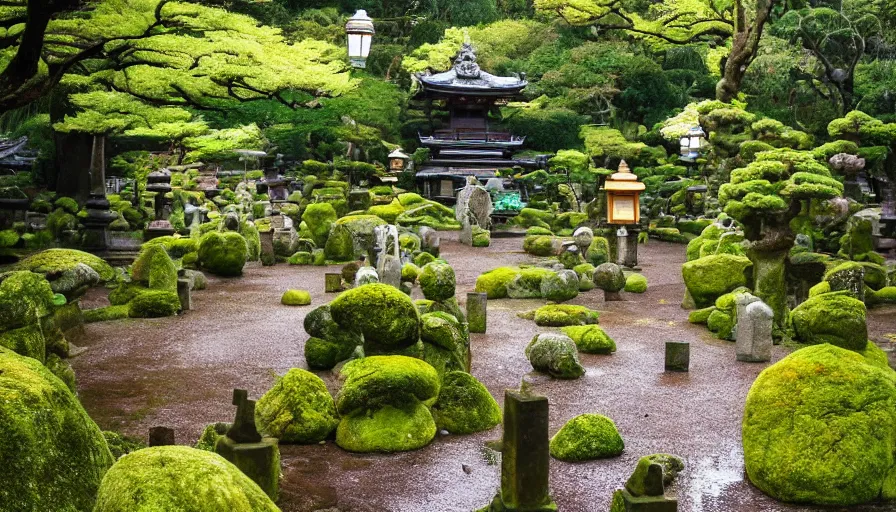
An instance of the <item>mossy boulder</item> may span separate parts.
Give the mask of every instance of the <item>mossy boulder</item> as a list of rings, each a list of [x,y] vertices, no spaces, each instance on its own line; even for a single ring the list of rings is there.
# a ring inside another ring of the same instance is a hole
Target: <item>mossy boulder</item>
[[[507,298],[507,286],[520,271],[517,267],[500,267],[481,274],[476,281],[475,291],[481,293],[486,293],[488,299]]]
[[[215,453],[183,446],[159,446],[136,451],[124,456],[108,471],[100,487],[94,512],[136,512],[217,510],[235,512],[279,512],[277,507],[258,485],[231,463]]]
[[[146,290],[141,292],[128,302],[128,315],[132,318],[156,318],[176,315],[181,306],[177,293],[163,290]]]
[[[132,281],[137,282],[150,289],[177,292],[178,269],[163,246],[156,244],[145,245],[130,269]]]
[[[452,267],[446,263],[434,261],[425,265],[418,277],[421,289],[426,299],[437,301],[441,301],[449,299],[455,296],[456,284],[455,273]]]
[[[555,333],[541,333],[534,337],[525,350],[525,354],[534,369],[548,374],[555,378],[568,379],[575,379],[585,375],[585,370],[578,360],[576,344],[567,336]]]
[[[199,264],[205,269],[214,274],[227,277],[238,276],[242,275],[243,268],[248,258],[248,248],[245,239],[237,232],[220,232],[214,231],[205,234],[201,239],[198,254]]]
[[[414,401],[400,406],[387,405],[369,413],[343,417],[338,426],[336,436],[336,444],[345,450],[362,453],[377,452],[389,453],[419,449],[430,443],[435,436],[436,426],[430,410],[420,402]]]
[[[600,265],[609,261],[610,253],[610,248],[608,240],[605,238],[595,236],[586,251],[584,256],[587,262],[595,266]]]
[[[355,252],[352,234],[346,226],[342,225],[334,225],[332,228],[324,249],[325,254],[328,259],[339,262],[349,261],[355,258]]]
[[[277,379],[273,387],[258,400],[255,410],[256,423],[260,432],[267,436],[274,437],[285,443],[312,444],[325,440],[335,429],[339,421],[336,412],[335,403],[321,378],[309,371],[293,368]]]
[[[402,266],[401,276],[401,280],[404,282],[415,283],[420,275],[421,269],[412,263],[408,262]]]
[[[444,312],[432,312],[421,315],[421,338],[423,342],[439,348],[439,352],[445,352],[441,357],[436,357],[431,360],[424,353],[424,358],[441,374],[447,371],[457,370],[462,371],[470,371],[470,357],[469,336],[464,326],[453,316]]]
[[[323,202],[309,204],[303,213],[302,219],[309,229],[311,236],[317,246],[324,247],[327,241],[332,225],[339,217],[333,206],[330,203]]]
[[[428,252],[422,252],[414,257],[413,263],[419,267],[423,268],[422,267],[432,262],[436,261],[437,257]]]
[[[526,236],[523,242],[523,249],[525,252],[534,256],[539,256],[544,257],[554,255],[560,250],[560,239],[553,236],[541,235],[537,235],[535,236]]]
[[[579,278],[579,291],[582,292],[588,291],[594,289],[593,274],[595,267],[589,263],[582,263],[572,268],[577,274]]]
[[[568,462],[578,462],[603,458],[614,457],[621,455],[624,449],[624,442],[618,431],[614,422],[608,417],[598,414],[582,414],[571,419],[550,439],[550,454],[557,459]]]
[[[28,271],[14,271],[0,274],[0,331],[8,330],[37,324],[39,319],[48,315],[53,311],[54,294],[49,283],[41,275]]]
[[[747,257],[728,254],[717,254],[719,255],[708,256],[687,262],[682,267],[682,275],[687,289],[698,308],[711,306],[718,297],[748,283],[746,274],[753,265]]]
[[[586,353],[597,354],[610,354],[616,351],[616,346],[615,342],[602,328],[597,325],[568,326],[562,328],[563,333],[570,337],[575,343],[579,351]]]
[[[621,267],[617,264],[608,262],[601,264],[595,268],[593,275],[593,280],[596,287],[607,292],[617,292],[623,289],[626,283],[626,279]]]
[[[374,283],[361,286],[347,291],[330,303],[330,311],[335,322],[344,327],[358,330],[364,337],[365,345],[369,344],[386,349],[406,347],[419,341],[420,319],[414,303],[408,296],[392,286],[378,283]]]
[[[311,252],[302,251],[298,251],[288,258],[287,262],[291,265],[311,265],[313,262],[313,256]]]
[[[647,279],[643,274],[632,273],[626,277],[624,291],[631,293],[643,293],[647,291],[648,285]]]
[[[101,258],[89,253],[72,249],[47,249],[25,259],[13,266],[12,270],[26,270],[41,274],[51,283],[66,272],[72,269],[80,263],[89,266],[99,275],[102,282],[112,281],[116,276],[114,269]]]
[[[578,274],[572,270],[562,270],[544,276],[541,281],[541,296],[545,299],[555,302],[563,302],[577,297],[579,293],[579,281]]]
[[[478,226],[472,226],[472,246],[481,248],[482,247],[489,247],[491,238],[490,231],[482,228]]]
[[[305,306],[311,304],[311,298],[310,293],[304,290],[287,290],[283,295],[281,299],[281,304],[289,306]]]
[[[598,313],[584,306],[576,305],[546,305],[535,310],[533,319],[537,325],[548,327],[558,327],[580,325],[594,324],[598,323]]]
[[[829,343],[840,347],[858,351],[865,348],[868,338],[866,318],[866,309],[864,303],[848,295],[848,292],[831,292],[809,298],[792,311],[790,318],[794,331],[794,337],[803,343],[812,344]]]
[[[828,344],[799,349],[763,371],[755,381],[748,394],[743,418],[743,440],[745,467],[751,482],[764,492],[781,501],[843,506],[859,504],[879,498],[896,499],[896,389],[896,372],[871,365],[860,354]]]
[[[333,320],[329,305],[324,305],[313,310],[306,315],[304,321],[304,329],[312,337],[305,341],[304,354],[309,367],[316,369],[331,369],[339,362],[348,359],[357,347],[363,343],[363,336],[351,326],[343,328]]]
[[[555,274],[551,269],[536,267],[526,267],[519,269],[518,273],[506,284],[507,297],[515,299],[541,298],[542,294],[541,285],[544,278]]]
[[[443,378],[438,400],[433,407],[432,412],[438,428],[446,430],[452,434],[469,434],[490,429],[502,422],[502,411],[497,402],[481,382],[467,372],[455,371],[446,374]]]
[[[124,305],[110,306],[83,311],[83,315],[84,323],[91,323],[123,319],[129,317],[129,305]]]
[[[64,511],[91,510],[103,476],[114,462],[101,431],[88,415],[70,389],[38,361],[0,347],[0,455],[0,508],[7,510]]]

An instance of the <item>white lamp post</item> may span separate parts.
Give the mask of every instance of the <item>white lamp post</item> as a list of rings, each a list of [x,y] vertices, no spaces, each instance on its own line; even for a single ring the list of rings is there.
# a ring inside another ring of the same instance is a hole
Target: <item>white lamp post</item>
[[[373,21],[367,14],[365,10],[358,10],[348,21],[345,26],[347,37],[349,59],[352,66],[358,68],[365,68],[371,45],[372,38],[375,33]]]
[[[689,129],[688,133],[680,139],[680,151],[682,160],[693,162],[699,157],[700,152],[707,143],[706,134],[699,125]]]

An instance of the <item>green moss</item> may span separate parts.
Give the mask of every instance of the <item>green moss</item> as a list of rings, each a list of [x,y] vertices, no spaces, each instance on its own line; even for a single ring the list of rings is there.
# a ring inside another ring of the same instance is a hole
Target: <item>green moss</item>
[[[75,199],[68,197],[60,197],[54,202],[54,206],[62,209],[71,214],[78,214],[80,207]]]
[[[368,215],[373,215],[378,217],[390,224],[394,224],[398,216],[406,210],[399,201],[396,199],[386,205],[376,205],[369,208],[365,213]]]
[[[550,453],[554,458],[568,462],[578,462],[603,458],[614,457],[621,455],[624,449],[624,443],[613,421],[608,417],[597,414],[583,414],[570,419],[550,440]]]
[[[689,323],[700,324],[706,324],[713,311],[715,311],[715,306],[711,306],[706,308],[695,310],[690,312],[688,318]]]
[[[194,446],[194,448],[211,452],[215,452],[215,448],[219,439],[225,436],[228,430],[231,428],[232,424],[220,422],[219,423],[211,424],[205,428]]]
[[[625,487],[632,494],[636,496],[645,496],[647,493],[649,468],[655,464],[661,465],[663,474],[663,483],[664,487],[670,486],[677,476],[684,468],[684,463],[681,458],[670,454],[659,453],[645,456],[639,459],[635,470],[626,482]]]
[[[507,284],[506,288],[508,297],[517,299],[530,298],[542,298],[542,283],[545,277],[555,274],[552,269],[537,267],[524,267],[519,269],[518,274]]]
[[[610,292],[617,292],[625,288],[626,282],[626,278],[620,266],[614,263],[607,262],[596,267],[593,276],[594,283],[596,287],[602,290]]]
[[[624,291],[632,293],[643,293],[647,291],[648,284],[647,279],[644,275],[640,274],[634,273],[627,276],[625,284]]]
[[[144,243],[143,250],[150,246],[158,245],[164,248],[172,259],[182,258],[188,254],[198,252],[199,244],[199,240],[195,238],[172,236],[166,236],[153,239]]]
[[[555,255],[559,249],[559,239],[553,236],[547,236],[537,235],[535,236],[526,236],[523,242],[523,250],[527,253],[536,256],[544,257],[548,256]]]
[[[424,359],[437,369],[441,375],[448,371],[470,371],[470,357],[469,336],[465,327],[451,314],[436,311],[421,315],[421,338],[425,345],[430,344],[442,349],[437,351],[427,351],[424,346]],[[426,356],[432,355],[432,360]]]
[[[449,264],[434,261],[423,266],[419,278],[420,287],[425,297],[430,300],[439,301],[446,300],[454,297],[456,287],[455,274],[453,269]]]
[[[302,216],[302,220],[307,226],[310,231],[311,236],[317,246],[324,247],[327,241],[332,225],[338,218],[336,211],[332,205],[328,203],[312,203],[307,206]]]
[[[48,249],[31,256],[13,266],[13,270],[28,270],[36,273],[57,275],[73,268],[80,263],[87,265],[97,272],[104,283],[115,279],[115,270],[101,258],[85,252],[72,249]]]
[[[311,304],[311,297],[309,292],[302,290],[288,290],[283,295],[281,299],[281,304],[289,306],[305,306]]]
[[[112,431],[103,431],[102,433],[112,454],[114,461],[127,454],[141,449],[146,448],[146,444],[142,439],[130,436],[123,435]]]
[[[866,301],[870,304],[892,304],[896,303],[896,286],[888,286],[882,288],[879,290],[866,293]]]
[[[491,237],[489,231],[478,226],[472,226],[472,247],[490,247],[490,242]]]
[[[248,258],[248,248],[245,240],[238,232],[213,232],[206,233],[201,239],[198,254],[200,266],[214,274],[227,277],[242,275],[243,268]]]
[[[439,394],[439,376],[433,367],[420,359],[398,355],[372,356],[354,360],[343,366],[341,373],[345,381],[336,398],[337,411],[342,415],[350,415],[376,409],[386,405],[400,406],[418,401],[425,403],[432,403]]]
[[[312,253],[304,251],[300,251],[295,253],[287,260],[290,265],[311,265],[313,261],[313,257]]]
[[[161,290],[146,290],[135,296],[128,304],[128,315],[132,318],[152,318],[172,316],[177,314],[181,306],[177,293]]]
[[[432,415],[427,407],[418,401],[412,400],[400,406],[387,405],[371,412],[342,417],[337,429],[336,443],[345,450],[362,453],[375,452],[383,452],[387,453],[414,450],[427,445],[435,436],[436,426]]]
[[[443,379],[438,401],[433,407],[432,413],[439,429],[443,429],[453,434],[469,434],[490,429],[501,423],[502,413],[497,402],[483,385],[473,376],[464,372],[454,371],[446,374]]]
[[[177,292],[178,270],[173,261],[166,251],[160,244],[144,246],[131,268],[132,280],[142,284],[150,289]]]
[[[539,308],[535,311],[534,318],[535,323],[540,326],[557,327],[594,324],[598,323],[598,313],[584,306],[574,305],[547,305]]]
[[[540,228],[550,229],[555,217],[551,212],[530,208],[523,208],[516,217],[513,218],[512,222],[517,225],[525,227],[542,227]]]
[[[808,294],[809,298],[819,295],[831,292],[831,285],[828,281],[823,281],[818,283],[810,288]]]
[[[553,333],[542,333],[535,336],[525,349],[525,354],[534,369],[548,374],[555,378],[568,379],[575,379],[585,375],[585,370],[578,360],[576,344],[570,338],[564,335]]]
[[[740,286],[744,286],[747,282],[745,271],[751,267],[752,263],[746,257],[727,254],[718,254],[687,262],[682,267],[682,274],[686,286],[698,307],[708,307],[720,296]]]
[[[476,281],[475,291],[481,293],[486,293],[488,299],[507,298],[507,285],[520,273],[520,269],[515,267],[500,267],[481,274]]]
[[[257,261],[260,259],[261,251],[261,246],[260,235],[258,230],[254,223],[246,221],[241,223],[240,233],[244,238],[246,240],[248,252],[248,261]]]
[[[585,253],[585,259],[594,266],[598,266],[609,261],[610,251],[609,243],[606,238],[595,236]]]
[[[333,261],[340,262],[350,261],[355,258],[354,242],[351,231],[345,225],[334,225],[326,242],[324,249],[327,258]]]
[[[790,317],[795,339],[808,344],[819,344],[828,343],[843,348],[859,351],[864,350],[868,339],[866,319],[866,309],[863,303],[845,294],[847,292],[832,292],[809,298],[792,311]]]
[[[579,278],[579,291],[582,292],[588,291],[594,288],[593,275],[595,268],[591,263],[583,263],[573,267],[573,271],[575,271]]]
[[[554,234],[549,228],[539,227],[535,227],[531,227],[526,230],[527,237],[532,236],[544,235],[551,236]]]
[[[26,271],[14,271],[6,273],[0,273],[0,331],[36,324],[39,319],[49,314],[53,309],[54,294],[48,282],[40,275]]]
[[[755,381],[748,394],[743,419],[743,442],[746,471],[752,483],[764,492],[781,501],[843,506],[859,504],[878,498],[896,469],[894,458],[894,441],[896,434],[896,373],[868,364],[861,355],[828,344],[800,349],[763,371]]]
[[[615,341],[606,334],[600,326],[596,325],[584,325],[582,326],[568,326],[562,328],[563,333],[570,337],[575,343],[579,351],[592,354],[610,354],[616,351],[616,346]]]
[[[235,466],[217,454],[183,446],[160,446],[143,449],[124,456],[109,470],[100,487],[95,512],[153,512],[165,510],[207,510],[213,503],[215,508],[235,512],[274,512],[279,510],[259,486]]]
[[[399,348],[411,345],[419,340],[420,320],[416,308],[409,297],[394,287],[383,284],[375,283],[352,289],[340,295],[330,305],[332,317],[338,325],[358,330],[364,335],[365,344],[371,343],[375,346]]]
[[[21,238],[18,232],[11,229],[0,231],[0,248],[10,248],[15,246],[19,242]]]
[[[0,347],[4,347],[13,351],[20,355],[32,358],[42,362],[45,360],[46,352],[46,340],[38,323],[28,326],[10,330],[0,333]]]
[[[255,411],[256,423],[260,431],[265,435],[276,438],[285,443],[312,444],[325,440],[335,429],[338,423],[334,401],[322,380],[316,375],[305,370],[293,368],[277,379],[273,387],[258,400]]]
[[[421,271],[419,267],[414,264],[409,262],[404,264],[402,268],[401,277],[401,281],[413,283],[416,282]]]
[[[436,261],[436,257],[428,252],[422,252],[415,257],[413,261],[415,265],[422,268],[428,264]]]
[[[91,510],[101,481],[113,460],[101,431],[84,410],[71,390],[38,361],[21,356],[0,347],[0,462],[0,502],[5,510],[19,510],[64,511]]]
[[[45,365],[50,372],[65,384],[73,394],[77,392],[76,385],[76,376],[70,364],[55,354],[48,354]]]
[[[332,318],[329,305],[324,305],[313,310],[306,315],[304,321],[305,331],[312,337],[305,342],[304,353],[307,362],[310,368],[328,369],[332,368],[339,362],[347,359],[363,341],[363,337],[350,326],[345,328],[340,327]]]

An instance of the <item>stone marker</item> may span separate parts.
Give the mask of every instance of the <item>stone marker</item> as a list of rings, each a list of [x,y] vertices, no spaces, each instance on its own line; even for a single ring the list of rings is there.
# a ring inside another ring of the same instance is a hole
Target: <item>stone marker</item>
[[[689,342],[683,341],[667,341],[665,344],[665,371],[685,372],[689,371]]]
[[[148,445],[149,447],[160,446],[166,446],[175,445],[175,433],[173,429],[165,427],[152,427],[149,432],[149,440]]]
[[[334,293],[342,291],[342,277],[341,273],[325,273],[325,293]]]
[[[181,307],[181,311],[188,311],[192,309],[191,290],[191,280],[184,278],[179,278],[177,282],[177,293],[180,300]]]
[[[669,498],[665,497],[664,472],[663,465],[657,462],[652,462],[649,457],[643,457],[639,462],[635,471],[626,483],[624,488],[617,492],[622,497],[625,512],[677,512],[678,508],[677,498],[673,497]]]
[[[738,315],[736,331],[736,357],[738,361],[753,362],[765,362],[771,360],[773,341],[772,333],[774,313],[770,307],[761,301],[756,301],[747,305],[742,314],[738,304]]]
[[[235,389],[233,393],[233,404],[237,406],[236,419],[226,435],[219,438],[215,447],[215,452],[231,462],[256,483],[272,500],[276,501],[279,493],[280,457],[277,438],[262,438],[255,425],[255,401],[248,399],[248,395],[246,390]]]
[[[470,333],[485,333],[487,329],[487,293],[467,293],[467,300],[466,304],[468,327]]]
[[[504,406],[504,429],[502,443],[501,489],[490,505],[478,512],[557,512],[557,506],[551,498],[549,488],[549,403],[546,397],[531,394],[523,390],[506,390]]]
[[[264,266],[270,266],[274,265],[276,261],[276,257],[274,249],[274,235],[273,230],[268,230],[270,231],[260,232],[259,234],[261,245],[261,261]]]

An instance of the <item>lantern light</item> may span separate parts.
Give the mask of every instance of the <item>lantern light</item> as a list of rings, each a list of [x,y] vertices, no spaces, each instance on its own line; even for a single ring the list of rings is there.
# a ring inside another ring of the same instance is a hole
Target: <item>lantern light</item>
[[[365,10],[358,10],[347,22],[345,28],[347,36],[348,50],[349,59],[352,66],[358,68],[365,68],[371,45],[372,38],[375,33],[373,21],[367,14]]]
[[[696,126],[689,129],[687,134],[680,138],[680,151],[682,160],[694,161],[700,156],[700,152],[705,146],[707,142],[706,138],[706,134],[701,127]]]
[[[639,181],[636,175],[632,174],[626,162],[622,160],[616,173],[612,174],[607,180],[604,187],[607,193],[608,219],[608,224],[638,224],[640,220],[640,207],[639,196],[645,189],[645,184]]]
[[[408,155],[402,152],[401,148],[397,148],[388,155],[389,163],[389,170],[392,172],[400,172],[405,170],[410,159]]]

